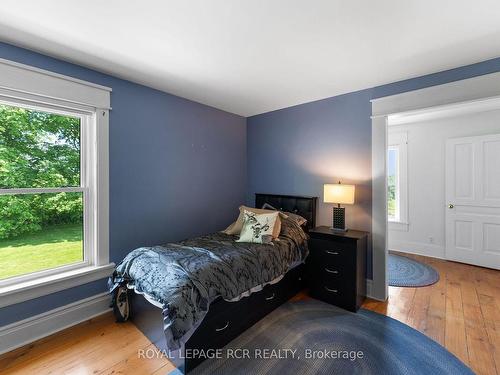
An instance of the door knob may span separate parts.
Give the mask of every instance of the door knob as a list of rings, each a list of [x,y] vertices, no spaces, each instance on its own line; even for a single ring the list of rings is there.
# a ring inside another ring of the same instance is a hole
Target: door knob
[[[448,208],[451,209],[455,208],[454,207],[454,205],[452,204],[448,204]]]

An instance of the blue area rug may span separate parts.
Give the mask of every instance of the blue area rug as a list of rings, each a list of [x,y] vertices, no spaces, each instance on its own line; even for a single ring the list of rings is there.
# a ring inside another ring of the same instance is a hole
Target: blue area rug
[[[209,359],[193,370],[192,374],[274,374],[278,375],[297,374],[383,374],[387,375],[406,374],[455,374],[474,374],[471,370],[443,347],[424,335],[408,326],[388,317],[362,309],[356,314],[316,300],[307,300],[286,303],[260,321],[229,344],[222,350],[220,359]],[[243,356],[247,353],[246,358],[236,358],[238,353]]]
[[[393,254],[389,254],[388,263],[388,283],[390,286],[407,287],[419,287],[431,285],[435,283],[439,280],[439,274],[435,269],[430,266],[415,260],[406,257]]]

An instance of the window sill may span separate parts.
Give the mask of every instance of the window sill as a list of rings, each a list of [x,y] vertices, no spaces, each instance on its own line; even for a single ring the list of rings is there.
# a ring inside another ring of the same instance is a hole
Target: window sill
[[[111,275],[115,265],[114,263],[110,263],[102,266],[93,266],[85,267],[61,273],[19,283],[2,287],[0,287],[0,308],[29,300],[77,286],[101,279],[106,278]]]
[[[388,221],[388,228],[389,230],[400,231],[408,231],[409,229],[409,224],[404,222],[390,221]]]

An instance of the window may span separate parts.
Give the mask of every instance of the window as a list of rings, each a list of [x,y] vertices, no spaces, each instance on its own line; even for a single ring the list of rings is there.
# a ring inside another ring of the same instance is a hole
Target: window
[[[390,146],[388,150],[388,167],[387,171],[388,181],[388,205],[387,203],[388,211],[388,217],[389,221],[399,221],[400,217],[400,195],[399,172],[399,146]]]
[[[92,255],[91,242],[84,245],[84,221],[90,214],[85,207],[90,193],[84,166],[87,145],[82,144],[84,127],[89,121],[82,115],[49,112],[41,108],[0,104],[0,280],[32,273],[71,265],[75,266],[92,263]]]
[[[389,229],[403,230],[407,230],[408,220],[408,201],[407,178],[407,132],[398,132],[392,131],[389,127],[388,142],[387,167],[387,213],[389,224]]]
[[[0,308],[9,305],[107,277],[112,272],[113,264],[109,263],[108,202],[108,118],[110,89],[83,81],[0,59]]]

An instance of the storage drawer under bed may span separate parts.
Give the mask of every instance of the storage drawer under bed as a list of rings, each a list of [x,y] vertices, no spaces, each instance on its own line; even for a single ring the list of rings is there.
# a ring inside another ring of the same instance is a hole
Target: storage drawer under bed
[[[236,302],[229,302],[219,299],[212,303],[210,309],[205,318],[198,328],[186,343],[185,349],[202,349],[204,350],[221,348],[227,344],[266,315],[278,307],[296,294],[302,287],[303,266],[300,266],[288,272],[280,282],[265,286],[261,291],[253,293],[249,297],[244,297],[240,300]],[[186,370],[188,371],[202,362],[202,359],[191,359],[186,364]]]
[[[236,337],[296,294],[301,290],[305,265],[300,265],[291,270],[276,284],[268,285],[261,290],[236,302],[228,302],[221,299],[212,302],[209,311],[199,326],[185,344],[185,349],[198,349],[202,350],[222,348]],[[151,304],[142,296],[131,292],[131,306],[132,310],[131,319],[138,328],[161,350],[168,350],[163,330],[163,322],[161,309]],[[202,362],[203,358],[185,359],[185,371],[188,372]]]

